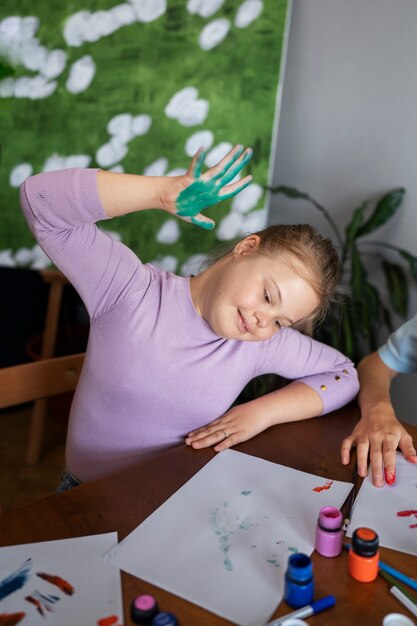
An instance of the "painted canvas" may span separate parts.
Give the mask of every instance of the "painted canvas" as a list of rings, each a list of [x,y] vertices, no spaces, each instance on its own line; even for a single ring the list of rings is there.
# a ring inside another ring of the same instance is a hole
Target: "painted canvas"
[[[0,6],[0,134],[1,148],[0,181],[1,224],[0,233],[0,265],[39,268],[49,266],[49,261],[36,246],[20,213],[18,202],[18,187],[30,174],[70,167],[93,167],[151,175],[176,174],[184,171],[199,146],[206,148],[206,165],[211,166],[237,142],[254,148],[254,156],[250,168],[255,180],[242,194],[210,212],[218,225],[214,232],[205,232],[168,218],[161,212],[147,212],[113,221],[105,227],[134,249],[141,258],[175,273],[189,274],[201,257],[221,242],[230,240],[266,225],[265,192],[277,107],[277,93],[288,0],[130,0],[120,3],[114,0],[74,0],[67,2],[4,0]]]
[[[288,557],[295,551],[310,555],[314,548],[315,530],[320,507],[330,505],[341,507],[353,485],[308,474],[232,450],[227,450],[220,453],[140,525],[105,557],[107,561],[141,578],[168,590],[241,626],[265,625],[283,596],[284,578]]]
[[[6,547],[0,548],[0,626],[73,626],[77,624],[85,626],[123,626],[123,611],[120,576],[119,572],[103,563],[102,555],[112,547],[117,540],[117,532],[98,535]]]
[[[397,453],[396,466],[396,482],[391,485],[385,485],[381,488],[375,488],[372,484],[370,468],[368,476],[364,480],[356,500],[347,534],[350,537],[355,529],[361,526],[372,528],[379,536],[380,545],[417,556],[417,466],[406,461],[401,453]]]

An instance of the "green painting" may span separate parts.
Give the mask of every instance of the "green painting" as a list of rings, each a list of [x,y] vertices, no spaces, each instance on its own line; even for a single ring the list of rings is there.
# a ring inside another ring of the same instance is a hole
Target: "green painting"
[[[172,272],[189,273],[194,261],[223,242],[264,227],[267,220],[263,187],[267,182],[277,103],[277,91],[287,6],[287,0],[131,0],[118,4],[113,0],[41,0],[34,4],[28,0],[3,0],[0,7],[0,198],[1,204],[0,265],[41,268],[49,264],[37,247],[19,211],[19,185],[31,174],[69,167],[92,167],[152,175],[183,173],[199,146],[204,148],[207,156],[203,168],[216,162],[236,143],[252,147],[255,153],[244,173],[253,173],[253,182],[241,194],[206,212],[216,221],[216,228],[208,232],[156,211],[134,214],[101,225],[134,249],[143,261],[150,261]]]

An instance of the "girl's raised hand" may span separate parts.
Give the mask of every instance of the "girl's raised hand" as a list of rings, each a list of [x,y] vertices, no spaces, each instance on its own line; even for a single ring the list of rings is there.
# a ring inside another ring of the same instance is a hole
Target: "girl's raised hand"
[[[203,149],[199,149],[194,157],[186,174],[182,177],[178,177],[177,182],[183,188],[175,195],[173,200],[169,199],[164,202],[165,209],[186,221],[208,230],[213,229],[215,224],[213,220],[203,215],[201,211],[235,195],[249,185],[252,179],[251,174],[233,183],[231,182],[241,171],[252,157],[253,152],[251,148],[244,149],[242,145],[237,145],[216,165],[210,168],[203,175],[201,171],[206,156]],[[175,191],[172,186],[171,192]]]

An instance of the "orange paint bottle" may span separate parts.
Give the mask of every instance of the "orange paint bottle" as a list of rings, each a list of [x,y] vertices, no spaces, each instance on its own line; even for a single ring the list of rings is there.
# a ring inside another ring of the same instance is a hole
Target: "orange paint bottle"
[[[352,536],[351,545],[349,553],[349,572],[352,577],[360,582],[371,582],[375,580],[378,574],[379,554],[379,542],[377,533],[370,528],[362,527],[355,530]]]

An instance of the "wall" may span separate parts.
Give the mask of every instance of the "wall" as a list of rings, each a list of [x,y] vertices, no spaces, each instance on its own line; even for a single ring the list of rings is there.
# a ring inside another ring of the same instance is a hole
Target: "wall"
[[[417,57],[417,42],[415,26],[417,22],[417,3],[413,0],[326,0],[293,0],[283,91],[275,157],[271,176],[273,185],[286,184],[307,192],[331,211],[332,216],[343,229],[352,211],[366,199],[372,199],[395,187],[403,186],[407,191],[401,210],[391,222],[377,231],[375,239],[389,241],[417,255],[417,184],[417,76],[415,61]],[[332,234],[321,217],[304,203],[272,195],[270,205],[269,222],[292,222],[309,221],[327,235]],[[393,387],[393,396],[399,417],[417,425],[415,406],[415,376],[396,378]],[[417,289],[413,284],[409,312],[411,316],[417,309]],[[396,317],[397,326],[402,321]]]

